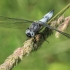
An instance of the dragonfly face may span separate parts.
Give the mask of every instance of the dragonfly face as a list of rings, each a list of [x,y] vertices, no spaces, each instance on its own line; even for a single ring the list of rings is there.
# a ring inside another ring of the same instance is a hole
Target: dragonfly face
[[[26,32],[26,36],[31,38],[32,37],[36,36],[35,35],[35,33],[32,29],[32,31],[29,29],[27,29]]]

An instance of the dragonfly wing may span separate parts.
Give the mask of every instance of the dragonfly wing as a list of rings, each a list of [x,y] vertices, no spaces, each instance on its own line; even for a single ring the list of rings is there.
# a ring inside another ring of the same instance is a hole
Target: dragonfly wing
[[[30,22],[29,23],[35,22],[31,20],[22,19],[18,18],[12,18],[1,16],[0,17],[0,22],[8,21],[17,22],[24,23],[22,22],[26,23]]]
[[[44,26],[51,29],[56,31],[60,33],[68,38],[70,38],[70,34],[68,34],[57,29],[47,24],[43,23],[43,27]]]
[[[23,24],[26,23],[30,23],[34,22],[34,21],[22,19],[15,18],[11,18],[2,16],[0,16],[0,27],[13,28],[17,28],[22,29],[24,27],[22,26],[27,26],[29,24]]]

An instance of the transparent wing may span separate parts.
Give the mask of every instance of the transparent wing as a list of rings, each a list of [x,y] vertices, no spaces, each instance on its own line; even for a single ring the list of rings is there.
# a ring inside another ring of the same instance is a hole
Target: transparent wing
[[[28,25],[23,23],[33,23],[34,21],[22,19],[16,18],[12,18],[1,16],[0,17],[0,27],[4,27],[13,28],[24,28],[22,27]]]
[[[18,22],[22,22],[23,24],[23,22],[27,23],[28,22],[32,23],[34,21],[30,20],[23,19],[17,18],[12,18],[1,16],[0,17],[0,22],[2,22],[7,21],[5,22],[9,21]]]
[[[47,27],[60,33],[68,38],[70,38],[70,34],[68,34],[57,29],[49,25],[44,23],[44,24],[42,25]]]

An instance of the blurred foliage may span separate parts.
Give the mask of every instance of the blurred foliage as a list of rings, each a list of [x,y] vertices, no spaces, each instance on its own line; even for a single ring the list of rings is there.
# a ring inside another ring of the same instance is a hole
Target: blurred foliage
[[[60,38],[56,39],[54,35],[55,34],[51,35],[48,39],[49,43],[48,43],[45,41],[40,49],[39,48],[36,52],[32,52],[29,56],[26,56],[17,66],[12,69],[14,70],[24,70],[22,69],[27,70],[44,70],[42,69],[47,70],[70,70],[70,44],[70,40],[65,37],[61,35]],[[33,20],[38,20],[42,18],[44,14],[45,14],[49,11],[53,9],[55,10],[54,15],[57,13],[63,8],[70,2],[70,0],[0,0],[0,16],[6,16],[16,18],[21,18]],[[25,36],[25,32],[26,28],[31,24],[25,24],[27,25],[23,25],[23,29],[16,29],[12,27],[13,28],[8,28],[0,27],[0,56],[1,54],[0,59],[0,64],[2,64],[6,58],[7,57],[11,54],[12,54],[14,50],[18,47],[22,46],[24,41],[28,38]],[[65,15],[66,16],[70,16],[70,9],[69,9],[64,13]],[[66,31],[70,33],[70,27],[68,27]],[[22,24],[21,25],[22,27]]]

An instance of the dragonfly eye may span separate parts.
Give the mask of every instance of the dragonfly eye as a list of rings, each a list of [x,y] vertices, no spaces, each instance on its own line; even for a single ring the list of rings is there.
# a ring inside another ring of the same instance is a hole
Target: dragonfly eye
[[[29,33],[25,34],[28,36],[26,37],[31,37],[31,34]]]

